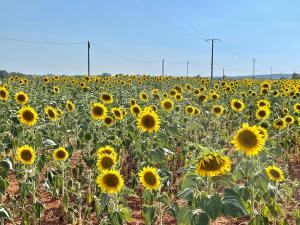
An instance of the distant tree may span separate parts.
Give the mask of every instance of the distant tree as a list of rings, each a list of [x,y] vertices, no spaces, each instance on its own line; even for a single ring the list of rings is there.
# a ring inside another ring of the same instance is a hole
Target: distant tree
[[[0,70],[0,78],[3,78],[8,76],[10,74],[5,70]]]
[[[292,75],[292,79],[300,79],[300,74],[295,73]]]

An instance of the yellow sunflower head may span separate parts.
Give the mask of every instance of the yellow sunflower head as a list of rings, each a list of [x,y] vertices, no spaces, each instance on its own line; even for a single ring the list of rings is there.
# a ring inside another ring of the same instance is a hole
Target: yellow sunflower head
[[[69,155],[68,151],[64,148],[66,147],[61,147],[53,151],[52,155],[54,159],[54,160],[59,161],[64,161],[68,159]]]
[[[107,109],[103,104],[99,103],[93,103],[91,106],[91,115],[94,120],[100,120],[104,119],[107,115]]]
[[[256,114],[255,115],[257,119],[262,120],[268,119],[270,115],[270,109],[268,107],[264,106],[265,107],[260,107],[256,110]]]
[[[54,86],[53,89],[54,94],[55,93],[59,93],[60,92],[60,88],[58,86]]]
[[[270,105],[270,101],[266,100],[261,100],[257,101],[257,107],[268,107],[269,109]]]
[[[271,165],[266,168],[266,172],[269,179],[275,182],[280,182],[284,180],[284,176],[282,170],[278,167],[274,165]]]
[[[265,142],[265,140],[260,133],[260,132],[256,126],[249,126],[248,124],[244,123],[242,127],[235,134],[233,138],[231,143],[234,145],[235,149],[242,152],[248,156],[252,156],[256,155],[263,149]]]
[[[55,108],[51,106],[46,106],[44,110],[46,115],[47,115],[50,120],[53,121],[57,120],[59,116],[59,114],[56,108]]]
[[[189,105],[190,106],[186,106],[185,109],[185,113],[189,115],[193,115],[195,110],[193,106]]]
[[[103,121],[105,124],[105,125],[109,127],[115,124],[115,122],[113,118],[109,116],[106,116],[103,120]]]
[[[0,86],[0,100],[4,101],[8,100],[9,96],[9,93],[6,87]]]
[[[300,111],[300,103],[296,103],[295,105],[294,103],[293,109],[294,107],[294,112],[299,113]]]
[[[116,159],[114,155],[112,154],[98,154],[97,166],[99,171],[108,170],[112,169],[112,167],[113,169],[116,163]]]
[[[140,181],[145,188],[149,190],[155,190],[159,189],[160,185],[160,177],[156,168],[152,167],[145,167],[139,172],[138,176]]]
[[[243,101],[236,99],[232,99],[230,104],[232,109],[233,110],[237,112],[240,112],[244,110],[245,106],[243,102]]]
[[[66,103],[66,108],[68,112],[72,112],[75,108],[75,104],[71,101],[69,99]]]
[[[131,99],[130,102],[130,104],[131,106],[136,105],[136,100],[135,99]]]
[[[168,112],[172,111],[173,107],[174,107],[174,103],[171,99],[167,98],[161,101],[161,106],[164,110]]]
[[[32,107],[28,106],[23,106],[18,112],[18,116],[21,123],[28,126],[32,126],[35,125],[38,119],[38,115],[36,111]]]
[[[32,147],[31,147],[28,145],[23,145],[25,146],[18,147],[17,150],[17,160],[22,162],[22,163],[26,165],[30,165],[34,163],[35,159],[35,152]]]
[[[133,115],[137,117],[142,110],[141,111],[140,105],[139,107],[136,103],[134,106],[133,104],[130,108],[130,111]]]
[[[18,103],[22,104],[26,104],[28,102],[29,98],[27,94],[21,91],[19,93],[18,91],[15,95],[15,101]]]
[[[143,92],[141,92],[140,95],[140,99],[145,102],[149,101],[148,100],[148,96],[147,93]]]
[[[175,98],[177,101],[181,101],[183,98],[181,94],[177,94],[176,93]]]
[[[276,129],[284,129],[286,127],[286,123],[284,119],[283,118],[279,118],[279,119],[274,120],[273,125]]]
[[[123,109],[119,107],[117,108],[118,107],[113,107],[111,111],[116,120],[122,120],[123,118]]]
[[[286,124],[289,125],[294,123],[294,117],[290,115],[286,115],[284,118]]]
[[[112,104],[113,102],[113,96],[111,94],[107,93],[103,93],[100,97],[101,101],[105,104]]]
[[[201,176],[214,176],[223,175],[231,171],[231,161],[229,157],[228,156],[224,156],[218,153],[213,152],[211,153],[207,153],[198,159],[196,166],[196,173]]]
[[[150,132],[148,133],[156,132],[159,130],[160,126],[160,120],[158,115],[156,112],[147,110],[143,110],[139,115],[137,119],[137,125],[139,129],[143,132]]]
[[[115,159],[117,156],[117,154],[114,148],[108,145],[107,145],[103,147],[100,147],[97,152],[98,158],[99,158],[101,154],[107,154],[112,155]]]
[[[116,170],[103,170],[100,175],[99,174],[96,180],[97,185],[100,187],[102,192],[110,194],[114,194],[120,192],[124,184],[124,180],[121,174]]]
[[[213,114],[217,116],[221,116],[224,112],[224,108],[220,105],[215,105],[214,107],[213,105],[212,112]]]
[[[268,136],[268,130],[261,126],[257,126],[257,130],[258,129],[260,134],[261,134],[263,139],[266,140],[267,140]]]

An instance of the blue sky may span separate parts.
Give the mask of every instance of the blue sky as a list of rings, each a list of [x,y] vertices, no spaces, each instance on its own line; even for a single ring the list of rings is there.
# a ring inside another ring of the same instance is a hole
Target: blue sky
[[[256,68],[257,74],[270,73],[270,67],[274,68],[274,73],[292,73],[294,69],[300,71],[299,59],[300,47],[300,31],[299,27],[300,17],[300,1],[294,0],[255,0],[249,1],[239,0],[216,0],[212,1],[194,0],[100,0],[96,1],[82,0],[25,0],[0,0],[1,9],[0,18],[0,37],[4,37],[27,40],[58,42],[84,42],[89,40],[98,46],[91,46],[91,73],[95,74],[104,72],[117,73],[140,73],[161,74],[161,59],[166,59],[165,74],[175,75],[186,74],[186,67],[184,63],[188,60],[191,64],[189,68],[190,75],[200,74],[209,75],[210,57],[210,44],[205,42],[205,38],[219,38],[222,42],[216,43],[215,54],[215,75],[220,77],[223,66],[227,75],[243,75],[252,73],[252,57],[257,59]],[[0,69],[37,74],[51,73],[66,74],[87,74],[87,48],[85,44],[71,45],[49,45],[9,41],[0,39]],[[142,61],[156,61],[153,63],[145,63],[119,58],[103,50],[103,48],[122,56]],[[172,64],[168,62],[177,62],[183,64]]]

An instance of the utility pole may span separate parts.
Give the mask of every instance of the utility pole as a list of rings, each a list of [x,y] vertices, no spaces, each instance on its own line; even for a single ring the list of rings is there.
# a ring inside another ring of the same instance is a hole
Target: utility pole
[[[90,43],[88,40],[88,76],[90,76]]]
[[[187,64],[187,69],[186,67],[187,71],[187,78],[189,75],[189,63],[188,60],[186,66]]]
[[[253,80],[255,76],[255,58],[252,59],[253,63]]]
[[[210,40],[212,45],[211,46],[211,82],[213,78],[213,72],[214,58],[214,42],[219,41],[221,40],[219,39],[208,39],[205,41],[210,42]]]
[[[164,61],[166,60],[162,59],[162,76],[164,76]]]
[[[224,67],[223,70],[223,81],[225,77]]]

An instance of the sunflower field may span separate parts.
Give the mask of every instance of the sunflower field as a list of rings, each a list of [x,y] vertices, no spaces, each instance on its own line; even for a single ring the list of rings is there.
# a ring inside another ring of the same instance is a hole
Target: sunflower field
[[[300,191],[299,187],[300,169],[300,80],[210,80],[206,78],[186,77],[116,75],[107,77],[97,76],[34,76],[1,78],[0,84],[0,224],[11,224],[34,225],[38,224],[107,225],[170,224],[189,225],[226,224],[275,225],[300,224]]]

